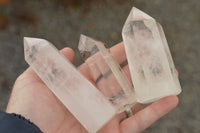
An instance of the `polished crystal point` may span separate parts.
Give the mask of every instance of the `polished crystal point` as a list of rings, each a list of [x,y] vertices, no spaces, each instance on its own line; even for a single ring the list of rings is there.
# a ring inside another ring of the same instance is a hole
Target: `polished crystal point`
[[[48,87],[66,107],[76,118],[88,131],[92,133],[96,132],[107,122],[115,115],[116,111],[114,107],[102,94],[97,88],[93,85],[83,76],[79,72],[68,60],[67,61],[52,44],[44,39],[30,38],[25,37],[24,40],[25,55],[25,59],[32,68],[38,75]]]
[[[177,95],[181,92],[181,88],[173,61],[168,46],[163,30],[160,24],[156,22],[153,18],[145,13],[134,7],[133,7],[127,19],[123,28],[122,33],[124,43],[131,75],[135,90],[137,99],[138,102],[143,103],[147,103],[152,102],[156,100],[165,96],[174,94]]]
[[[119,112],[125,111],[126,110],[132,107],[136,102],[136,98],[135,96],[133,87],[131,83],[127,78],[120,66],[114,59],[107,48],[105,44],[99,41],[97,41],[91,38],[81,34],[79,43],[78,48],[81,54],[89,68],[94,81],[95,81],[97,87],[104,95],[115,107],[118,111]]]

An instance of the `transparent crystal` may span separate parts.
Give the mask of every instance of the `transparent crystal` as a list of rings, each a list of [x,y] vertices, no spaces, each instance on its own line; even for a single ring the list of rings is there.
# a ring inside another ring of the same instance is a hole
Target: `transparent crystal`
[[[81,34],[79,43],[78,48],[81,54],[84,59],[90,70],[90,72],[97,87],[108,99],[115,107],[118,111],[119,112],[125,111],[126,110],[132,107],[132,106],[136,101],[136,100],[133,87],[131,83],[127,78],[120,66],[114,59],[111,55],[105,44],[99,41],[97,41],[91,38]]]
[[[122,34],[126,52],[131,75],[135,90],[137,101],[141,103],[147,103],[152,102],[156,100],[165,96],[174,94],[177,95],[181,92],[181,88],[173,61],[168,46],[163,30],[160,24],[156,22],[153,18],[136,8],[133,7],[127,19],[123,28]]]
[[[79,72],[69,61],[65,59],[65,57],[61,55],[57,49],[49,42],[45,40],[41,39],[31,38],[24,38],[25,59],[32,68],[57,97],[68,109],[77,119],[89,132],[93,133],[97,131],[107,122],[115,115],[116,111],[114,107],[102,94],[97,88],[93,85],[83,76]]]

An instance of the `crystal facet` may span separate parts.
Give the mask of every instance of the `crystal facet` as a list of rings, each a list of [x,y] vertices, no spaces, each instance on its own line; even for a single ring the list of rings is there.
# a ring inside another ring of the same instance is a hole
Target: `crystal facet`
[[[127,19],[123,28],[122,33],[124,43],[131,75],[135,90],[137,101],[141,103],[147,103],[152,102],[162,97],[173,94],[177,95],[181,92],[181,88],[173,61],[168,46],[163,30],[160,24],[156,22],[153,18],[145,13],[134,7],[133,7]]]
[[[51,90],[58,98],[79,121],[89,132],[93,133],[97,131],[116,114],[116,110],[114,107],[102,94],[98,89],[94,86],[83,76],[79,72],[69,61],[65,59],[65,57],[61,55],[57,49],[49,42],[45,40],[41,39],[31,38],[24,38],[25,58],[28,63],[38,75]]]
[[[89,68],[94,81],[96,82],[97,87],[108,99],[116,108],[119,112],[125,111],[126,110],[132,107],[133,104],[136,103],[136,100],[132,84],[131,83],[127,78],[123,71],[119,65],[114,59],[107,48],[106,48],[105,44],[99,41],[97,41],[91,38],[81,34],[78,48],[81,54]]]

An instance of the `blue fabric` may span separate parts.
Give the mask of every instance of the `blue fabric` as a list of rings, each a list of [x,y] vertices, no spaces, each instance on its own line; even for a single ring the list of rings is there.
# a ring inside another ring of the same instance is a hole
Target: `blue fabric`
[[[28,120],[23,117],[23,116],[15,114],[14,113],[10,114],[4,112],[0,112],[0,133],[42,133],[40,129],[34,124]]]

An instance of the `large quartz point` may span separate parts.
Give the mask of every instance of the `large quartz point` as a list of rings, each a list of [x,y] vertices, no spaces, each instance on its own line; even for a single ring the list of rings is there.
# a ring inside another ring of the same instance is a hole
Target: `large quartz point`
[[[107,48],[105,44],[99,41],[97,41],[91,38],[81,34],[78,48],[81,54],[89,68],[91,76],[93,77],[93,81],[95,82],[97,87],[104,95],[115,107],[118,111],[118,113],[127,110],[133,106],[134,103],[135,105],[136,100],[133,87],[131,83],[127,78],[120,66],[114,59]]]
[[[180,93],[181,89],[180,85],[174,64],[168,46],[163,30],[160,24],[156,22],[153,18],[145,13],[134,7],[133,7],[127,19],[123,28],[122,34],[126,52],[129,66],[136,94],[137,101],[141,103],[147,103],[152,102],[160,98],[165,96],[174,94],[176,95]]]
[[[66,107],[77,119],[89,132],[93,133],[97,131],[116,114],[116,110],[112,104],[102,94],[97,88],[93,85],[83,76],[79,72],[69,61],[65,59],[65,57],[61,55],[57,49],[49,42],[45,40],[41,39],[33,38],[24,38],[25,59],[32,68],[57,97]]]

